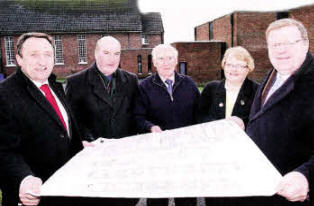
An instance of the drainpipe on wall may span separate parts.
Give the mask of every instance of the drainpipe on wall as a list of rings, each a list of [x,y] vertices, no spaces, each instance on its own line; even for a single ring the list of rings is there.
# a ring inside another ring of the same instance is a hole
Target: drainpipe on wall
[[[1,37],[0,39],[0,82],[3,78],[4,80],[4,70],[2,62],[2,50]]]
[[[232,12],[230,20],[231,26],[231,47],[233,47],[234,43],[233,44],[234,36],[234,15]]]

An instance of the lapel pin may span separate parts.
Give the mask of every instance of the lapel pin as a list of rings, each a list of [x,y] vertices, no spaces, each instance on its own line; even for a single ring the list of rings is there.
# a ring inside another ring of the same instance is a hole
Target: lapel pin
[[[240,103],[242,106],[246,104],[245,103],[244,100],[241,100]]]

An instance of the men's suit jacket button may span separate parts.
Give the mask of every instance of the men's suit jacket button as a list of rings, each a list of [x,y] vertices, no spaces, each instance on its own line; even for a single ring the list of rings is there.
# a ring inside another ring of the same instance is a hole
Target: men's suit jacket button
[[[60,134],[60,137],[63,138],[66,136],[64,134]]]

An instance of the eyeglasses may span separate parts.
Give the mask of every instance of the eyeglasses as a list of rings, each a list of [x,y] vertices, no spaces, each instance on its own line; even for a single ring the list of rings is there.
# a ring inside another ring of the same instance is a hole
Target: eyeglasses
[[[225,68],[229,69],[233,68],[241,70],[243,70],[243,71],[247,69],[249,67],[246,65],[236,64],[232,64],[228,63],[226,65],[225,63]]]
[[[304,39],[298,39],[300,40],[296,40],[292,42],[283,42],[270,44],[270,47],[273,48],[279,48],[285,46],[283,47],[292,46],[300,42],[306,40]]]

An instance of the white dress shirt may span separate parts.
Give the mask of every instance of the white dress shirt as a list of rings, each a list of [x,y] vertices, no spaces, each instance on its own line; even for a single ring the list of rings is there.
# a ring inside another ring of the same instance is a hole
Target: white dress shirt
[[[41,86],[45,84],[49,85],[50,90],[56,101],[62,116],[66,125],[67,129],[68,135],[70,135],[69,132],[69,126],[68,115],[63,105],[56,94],[54,93],[53,88],[52,90],[47,79],[46,82],[42,83],[32,80],[31,80],[43,95],[45,96],[45,94],[40,88]]]

